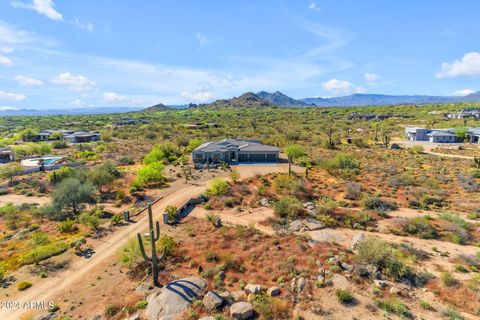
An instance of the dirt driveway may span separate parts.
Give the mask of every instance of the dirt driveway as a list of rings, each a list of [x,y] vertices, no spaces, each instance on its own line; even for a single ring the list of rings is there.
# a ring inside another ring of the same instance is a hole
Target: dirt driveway
[[[13,203],[17,205],[26,203],[29,204],[34,204],[43,205],[50,202],[51,198],[49,197],[43,197],[29,196],[14,194],[8,194],[0,196],[0,206],[2,206],[6,204],[7,203]]]

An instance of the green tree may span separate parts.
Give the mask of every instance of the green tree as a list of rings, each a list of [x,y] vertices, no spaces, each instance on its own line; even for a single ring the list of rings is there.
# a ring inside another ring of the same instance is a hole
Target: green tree
[[[105,186],[109,186],[120,174],[113,163],[107,162],[100,166],[96,167],[89,171],[87,177],[101,194]]]
[[[16,162],[13,162],[0,166],[0,176],[2,179],[6,179],[8,180],[10,184],[12,184],[15,176],[20,174],[23,170],[22,166],[18,163]]]
[[[144,186],[150,183],[157,182],[163,182],[165,179],[163,172],[164,172],[164,165],[159,162],[154,162],[140,168],[137,172],[135,183],[139,186]]]
[[[78,215],[83,207],[87,203],[94,203],[94,190],[90,182],[81,182],[79,179],[71,177],[72,178],[67,178],[58,184],[53,194],[53,204],[55,208],[60,210],[64,210],[76,216]]]
[[[198,139],[192,139],[188,142],[187,151],[190,152],[192,151],[201,145],[202,143],[202,141]]]
[[[461,127],[456,127],[454,130],[456,136],[462,140],[462,141],[465,140],[468,131],[468,127],[464,126],[459,126]]]
[[[307,154],[305,152],[303,146],[297,144],[293,144],[285,147],[283,151],[288,156],[289,168],[289,175],[291,175],[291,164],[297,159]]]

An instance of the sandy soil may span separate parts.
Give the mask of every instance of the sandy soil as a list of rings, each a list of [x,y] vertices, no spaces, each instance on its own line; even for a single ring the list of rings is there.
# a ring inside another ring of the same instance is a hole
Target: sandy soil
[[[29,196],[14,194],[8,194],[0,196],[0,206],[5,204],[8,203],[21,204],[25,203],[30,204],[34,204],[43,205],[50,202],[50,197],[43,197]]]
[[[253,209],[246,212],[237,213],[232,210],[218,211],[213,210],[213,211],[206,210],[201,207],[196,207],[190,214],[191,217],[201,219],[205,219],[206,215],[210,213],[218,214],[222,220],[222,224],[227,225],[233,225],[252,226],[264,233],[268,235],[274,235],[275,231],[269,226],[261,224],[262,222],[266,221],[270,218],[274,218],[274,214],[271,209],[263,207],[257,209]]]

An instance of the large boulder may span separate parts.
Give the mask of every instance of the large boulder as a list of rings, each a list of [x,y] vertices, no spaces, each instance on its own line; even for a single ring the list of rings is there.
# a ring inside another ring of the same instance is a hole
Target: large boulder
[[[337,289],[348,289],[350,285],[348,280],[345,276],[338,274],[334,274],[331,280],[332,282],[333,287]]]
[[[186,310],[194,300],[198,298],[206,287],[207,283],[204,279],[196,277],[188,277],[167,283],[161,290],[148,296],[147,299],[148,305],[146,311],[146,315],[149,320],[173,320],[179,314]]]
[[[292,232],[297,232],[312,231],[321,229],[325,228],[325,225],[321,222],[317,220],[313,219],[298,219],[293,221],[292,221],[289,226],[289,231]]]
[[[215,292],[214,291],[210,291],[204,296],[203,301],[203,303],[206,309],[211,310],[217,309],[218,308],[222,305],[223,301],[223,298]]]
[[[253,316],[254,312],[252,304],[247,302],[235,302],[230,308],[230,315],[233,319],[238,320],[245,320],[250,318]]]

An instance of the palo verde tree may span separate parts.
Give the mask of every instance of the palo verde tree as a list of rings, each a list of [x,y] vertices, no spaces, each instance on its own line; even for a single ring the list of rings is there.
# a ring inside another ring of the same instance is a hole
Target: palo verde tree
[[[289,170],[289,175],[291,175],[291,165],[294,160],[306,155],[304,148],[300,145],[296,144],[292,144],[285,147],[283,151],[288,156]]]
[[[18,163],[16,162],[12,162],[4,165],[0,167],[0,177],[8,180],[9,184],[12,184],[15,176],[20,174],[23,170],[22,166]]]
[[[61,211],[66,211],[76,217],[81,211],[83,207],[86,203],[95,203],[94,194],[94,190],[90,182],[86,181],[81,181],[78,179],[73,177],[69,177],[60,182],[53,193],[53,207]]]
[[[156,243],[160,238],[160,225],[158,221],[155,222],[156,233],[153,224],[152,212],[152,208],[149,202],[148,207],[149,236],[151,251],[151,257],[148,257],[145,250],[142,237],[138,232],[137,237],[139,245],[140,251],[145,261],[151,265],[153,281],[154,286],[160,286],[158,279],[159,270],[158,265],[161,260],[166,256],[166,246],[163,247],[162,255],[159,257],[157,257],[156,247]]]

